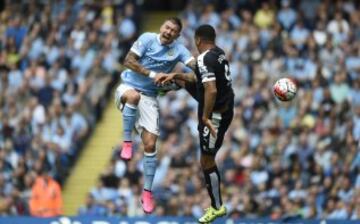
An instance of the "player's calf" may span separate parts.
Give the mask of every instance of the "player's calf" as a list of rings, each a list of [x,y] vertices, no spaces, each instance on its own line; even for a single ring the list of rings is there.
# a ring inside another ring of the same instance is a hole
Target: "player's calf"
[[[123,127],[124,125],[123,132],[123,139],[124,141],[122,147],[121,153],[120,155],[122,159],[126,160],[130,160],[132,157],[132,131],[134,127],[136,121],[137,111],[137,106],[127,103],[126,103],[123,110]]]

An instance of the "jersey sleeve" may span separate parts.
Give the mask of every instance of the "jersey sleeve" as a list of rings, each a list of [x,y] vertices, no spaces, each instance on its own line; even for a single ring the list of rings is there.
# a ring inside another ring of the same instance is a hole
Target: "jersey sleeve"
[[[190,52],[185,46],[181,45],[180,46],[180,61],[186,65],[192,60],[194,59],[194,58]]]
[[[143,56],[150,41],[151,41],[152,35],[149,33],[144,33],[135,41],[130,50],[140,57]]]
[[[214,81],[216,80],[215,71],[214,67],[217,62],[216,59],[209,54],[205,54],[198,56],[198,57],[197,61],[199,70],[201,76],[201,80],[204,84],[204,82]]]

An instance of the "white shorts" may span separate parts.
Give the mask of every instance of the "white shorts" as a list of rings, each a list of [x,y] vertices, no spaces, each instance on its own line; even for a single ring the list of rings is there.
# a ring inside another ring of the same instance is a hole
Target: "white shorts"
[[[143,129],[145,129],[149,132],[154,134],[158,136],[160,135],[159,126],[159,116],[160,118],[159,106],[157,98],[145,95],[140,93],[141,96],[139,101],[138,106],[137,118],[135,126],[137,133],[141,134]],[[117,108],[122,111],[124,106],[121,100],[122,95],[128,90],[135,90],[134,88],[128,85],[124,84],[120,84],[117,88],[115,92],[115,103]]]

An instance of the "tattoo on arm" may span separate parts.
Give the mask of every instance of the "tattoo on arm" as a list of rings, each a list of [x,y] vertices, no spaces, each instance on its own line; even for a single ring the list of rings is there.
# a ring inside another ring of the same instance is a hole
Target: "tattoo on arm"
[[[134,72],[142,74],[146,76],[149,76],[150,71],[143,67],[139,62],[139,56],[134,53],[135,52],[129,51],[126,56],[124,62],[124,66],[134,71]]]

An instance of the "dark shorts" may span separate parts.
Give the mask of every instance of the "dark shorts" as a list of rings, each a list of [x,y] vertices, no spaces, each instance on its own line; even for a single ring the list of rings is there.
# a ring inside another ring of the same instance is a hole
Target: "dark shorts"
[[[224,136],[230,125],[234,115],[234,110],[233,112],[234,105],[233,98],[230,98],[227,104],[227,110],[221,113],[213,113],[211,119],[214,126],[217,131],[217,135],[216,138],[211,135],[209,130],[202,122],[201,117],[199,117],[199,123],[198,127],[200,143],[201,151],[202,153],[211,155],[215,155],[222,145]],[[199,101],[197,94],[197,90],[196,83],[190,83],[186,82],[184,87],[187,91],[195,100]]]
[[[215,128],[217,132],[217,136],[215,137],[212,136],[208,128],[208,127],[203,124],[201,119],[199,119],[199,123],[198,127],[200,143],[201,151],[202,153],[211,155],[215,155],[222,145],[226,131],[227,131],[232,121],[234,115],[233,108],[233,103],[231,103],[226,111],[221,113],[217,113],[213,112],[211,117],[212,123]]]
[[[182,85],[186,85],[184,87],[189,94],[197,101],[198,101],[197,93],[197,89],[196,82],[191,83],[187,82],[184,84]]]

